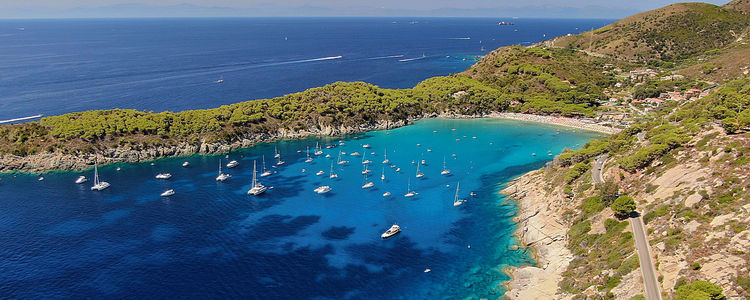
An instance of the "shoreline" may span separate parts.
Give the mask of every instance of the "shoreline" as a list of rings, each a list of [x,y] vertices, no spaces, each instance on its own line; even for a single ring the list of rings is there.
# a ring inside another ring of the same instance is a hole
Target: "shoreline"
[[[244,136],[232,142],[224,142],[191,144],[186,142],[182,142],[176,145],[151,147],[146,149],[134,149],[128,146],[103,149],[95,154],[84,153],[68,154],[43,152],[23,157],[7,154],[0,155],[0,174],[31,174],[36,175],[59,171],[84,171],[93,168],[94,162],[98,160],[99,165],[107,165],[117,163],[127,163],[146,162],[164,158],[174,158],[195,155],[210,155],[227,153],[234,150],[251,147],[259,143],[271,142],[286,139],[297,139],[318,136],[326,136],[331,137],[362,133],[379,130],[385,130],[406,126],[420,120],[434,118],[462,119],[485,118],[505,119],[526,122],[534,122],[585,130],[608,134],[617,133],[619,129],[584,122],[579,119],[527,114],[494,112],[484,114],[468,115],[443,112],[445,113],[418,116],[395,122],[383,121],[346,127],[342,126],[338,127],[309,128],[296,131],[282,128],[277,131]]]
[[[518,226],[514,234],[519,241],[520,247],[531,248],[535,266],[508,267],[504,270],[511,279],[503,283],[506,288],[505,298],[514,300],[537,299],[559,299],[565,296],[558,294],[558,284],[562,279],[562,275],[574,257],[568,249],[567,226],[558,222],[561,212],[564,208],[565,199],[557,190],[550,193],[538,184],[543,181],[543,172],[536,170],[524,174],[508,182],[506,187],[500,192],[508,197],[508,201],[516,201],[518,205],[518,215],[514,218]]]

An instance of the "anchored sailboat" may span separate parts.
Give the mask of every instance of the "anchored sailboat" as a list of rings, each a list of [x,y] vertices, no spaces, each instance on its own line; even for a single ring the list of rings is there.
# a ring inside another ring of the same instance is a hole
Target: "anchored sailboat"
[[[452,172],[446,167],[446,161],[444,156],[443,171],[442,170],[441,175],[448,175]]]
[[[338,176],[335,172],[334,174],[333,163],[332,161],[331,164],[331,165],[329,178],[332,179],[337,178]]]
[[[407,189],[407,193],[403,196],[408,197],[412,197],[416,195],[417,194],[416,192],[411,190],[410,185],[410,178],[408,178]]]
[[[91,190],[95,190],[100,191],[105,189],[109,187],[110,185],[109,183],[104,181],[100,181],[100,179],[98,173],[98,167],[96,163],[95,164],[94,184],[91,188]]]
[[[268,189],[263,184],[257,181],[256,173],[257,175],[256,167],[256,163],[254,160],[253,173],[251,187],[246,194],[251,195],[259,195],[265,192]]]
[[[230,174],[226,174],[222,173],[222,167],[221,160],[219,160],[219,172],[217,178],[216,176],[216,181],[224,181],[231,177],[231,175]]]
[[[262,168],[263,172],[261,173],[260,177],[265,177],[273,174],[272,173],[266,169],[266,165],[264,155],[262,157]]]
[[[454,207],[461,206],[459,205],[463,204],[464,200],[459,200],[458,196],[460,183],[461,182],[457,183],[456,193],[455,194],[453,204]]]
[[[417,164],[416,177],[416,178],[420,178],[424,176],[424,174],[419,172],[419,164]]]
[[[387,164],[389,163],[389,159],[387,157],[387,149],[385,149],[384,154],[384,160],[382,162],[383,164]]]
[[[313,160],[310,156],[309,150],[309,146],[308,145],[306,152],[307,159],[304,161],[308,163],[313,161]]]

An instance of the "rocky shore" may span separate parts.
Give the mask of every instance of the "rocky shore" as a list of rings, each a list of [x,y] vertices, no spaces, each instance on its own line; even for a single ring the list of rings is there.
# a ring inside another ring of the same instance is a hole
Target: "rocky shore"
[[[562,279],[562,274],[566,269],[573,257],[567,247],[568,239],[567,235],[568,229],[561,219],[563,212],[566,208],[566,202],[560,191],[549,192],[545,190],[543,171],[533,171],[511,181],[501,193],[518,202],[519,214],[515,219],[519,223],[516,235],[523,247],[530,247],[534,250],[537,266],[512,267],[505,271],[512,277],[511,281],[505,283],[507,290],[505,297],[509,299],[562,299],[566,296],[558,294],[558,284]]]
[[[212,154],[225,153],[237,149],[249,147],[257,143],[268,142],[281,139],[296,139],[314,136],[335,136],[360,133],[370,131],[401,127],[424,117],[420,117],[396,122],[381,121],[355,126],[344,126],[334,127],[330,126],[316,127],[295,131],[283,128],[275,132],[245,135],[230,143],[221,142],[213,143],[202,142],[195,144],[184,142],[174,146],[157,146],[144,149],[136,149],[128,145],[102,150],[95,154],[84,153],[66,154],[55,152],[43,152],[23,157],[10,154],[0,154],[0,172],[4,173],[15,172],[42,173],[54,170],[83,170],[92,168],[95,162],[101,165],[126,162],[140,162],[169,157],[176,157],[197,154]],[[427,117],[435,117],[438,115],[432,115]]]

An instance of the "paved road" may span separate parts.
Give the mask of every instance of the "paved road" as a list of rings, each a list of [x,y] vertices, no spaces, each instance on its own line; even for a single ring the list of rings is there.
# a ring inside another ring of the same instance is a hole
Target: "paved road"
[[[630,220],[634,235],[636,249],[639,257],[640,265],[645,287],[646,299],[649,300],[662,300],[661,294],[655,271],[649,246],[643,223],[641,216],[630,218]]]
[[[599,184],[604,183],[604,180],[601,174],[605,163],[608,157],[607,153],[599,156],[594,160],[594,164],[592,172],[592,180],[595,184]]]

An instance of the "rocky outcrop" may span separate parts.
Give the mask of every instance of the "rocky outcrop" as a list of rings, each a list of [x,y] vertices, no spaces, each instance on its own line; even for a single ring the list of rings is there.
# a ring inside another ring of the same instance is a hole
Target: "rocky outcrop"
[[[65,154],[58,152],[43,152],[23,157],[10,154],[0,154],[0,172],[18,172],[41,173],[53,170],[83,170],[93,167],[94,163],[103,164],[122,162],[138,162],[170,157],[184,156],[196,154],[206,154],[225,153],[237,149],[249,147],[257,143],[266,142],[282,139],[295,139],[313,136],[334,136],[359,133],[369,131],[400,127],[422,118],[420,117],[395,122],[381,121],[353,126],[318,126],[296,131],[284,128],[270,133],[259,133],[242,136],[231,142],[217,142],[213,143],[203,142],[192,144],[185,142],[180,143],[174,146],[155,146],[139,149],[129,145],[120,146],[99,151],[95,154],[85,153]]]

